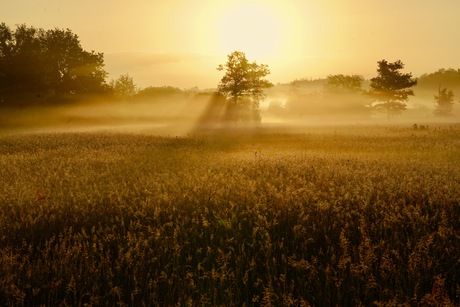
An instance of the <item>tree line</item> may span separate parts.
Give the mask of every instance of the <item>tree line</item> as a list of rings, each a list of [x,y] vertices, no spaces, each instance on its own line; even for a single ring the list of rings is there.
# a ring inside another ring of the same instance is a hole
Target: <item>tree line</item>
[[[103,53],[83,50],[78,36],[68,29],[57,28],[48,30],[20,25],[13,30],[4,23],[0,23],[0,106],[39,105],[45,103],[61,103],[95,95],[116,98],[149,97],[147,96],[178,94],[182,90],[172,87],[148,87],[142,90],[138,89],[129,75],[121,75],[118,79],[107,82],[108,74],[105,70]],[[295,113],[301,114],[303,109],[308,110],[308,104],[320,103],[328,107],[328,112],[345,107],[356,110],[364,114],[375,109],[382,109],[390,117],[405,110],[409,97],[414,95],[413,87],[419,82],[427,87],[433,86],[439,78],[448,76],[446,85],[451,87],[460,83],[460,70],[440,70],[436,73],[422,75],[418,80],[409,73],[403,73],[404,64],[400,61],[390,62],[383,60],[377,62],[377,76],[369,80],[369,90],[363,89],[364,78],[358,75],[328,75],[319,100],[317,93],[300,95],[296,92],[302,82],[294,81],[290,106]],[[265,90],[274,85],[266,78],[270,73],[268,65],[248,61],[243,51],[235,51],[229,55],[226,63],[218,67],[218,71],[224,71],[224,75],[217,86],[216,96],[225,102],[225,120],[234,121],[260,121],[260,102],[265,98]],[[438,83],[437,94],[433,97],[436,103],[435,115],[452,115],[454,96],[453,90]],[[331,97],[339,95],[344,102],[341,106],[327,105],[327,101],[332,101]]]
[[[326,80],[321,93],[298,94],[297,90],[299,86],[298,82],[293,82],[290,105],[292,113],[299,115],[304,111],[309,112],[325,112],[330,113],[335,111],[352,113],[358,116],[369,115],[372,110],[383,110],[389,119],[407,109],[407,103],[410,96],[414,96],[413,87],[417,85],[418,81],[411,73],[403,73],[404,63],[399,60],[392,62],[382,60],[377,62],[377,76],[369,80],[369,90],[363,89],[364,77],[357,75],[329,75]],[[261,93],[263,88],[268,88],[273,85],[265,78],[270,72],[267,65],[260,65],[258,69],[264,73],[256,76],[259,82],[253,82],[254,75],[250,73],[254,66],[250,66],[243,53],[238,51],[229,55],[226,72],[219,85],[219,92],[228,97],[232,105],[242,107],[238,104],[245,104],[247,108],[257,109],[260,96],[251,100],[238,98],[251,93],[251,89]],[[438,95],[434,95],[436,106],[435,114],[442,116],[452,115],[454,96],[453,91],[439,85]],[[244,75],[248,75],[247,82],[241,81]],[[251,63],[256,67],[258,67],[256,63]],[[430,77],[426,75],[423,80]],[[278,111],[283,110],[278,106]],[[218,68],[222,71],[222,65]],[[457,79],[460,80],[460,72]],[[249,90],[245,87],[249,86]]]
[[[107,81],[108,74],[104,68],[104,58],[103,53],[92,51],[87,51],[82,48],[79,37],[70,30],[57,28],[49,30],[27,26],[23,23],[13,30],[4,23],[0,23],[0,106],[11,106],[40,105],[48,103],[63,103],[91,96],[100,96],[123,99],[136,97],[140,98],[148,96],[161,96],[182,93],[180,89],[170,86],[154,87],[150,86],[143,89],[138,89],[132,77],[127,74],[119,76],[116,80]]]
[[[107,73],[104,69],[103,54],[93,51],[89,52],[84,50],[81,45],[78,36],[67,29],[54,29],[48,30],[20,25],[13,31],[4,23],[0,23],[0,99],[2,104],[28,104],[46,100],[58,100],[83,95],[100,94],[109,91],[106,82]]]

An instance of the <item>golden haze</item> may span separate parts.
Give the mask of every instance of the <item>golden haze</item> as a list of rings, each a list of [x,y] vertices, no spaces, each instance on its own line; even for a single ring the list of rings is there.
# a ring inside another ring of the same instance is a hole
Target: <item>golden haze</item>
[[[220,75],[213,69],[224,60],[229,51],[238,50],[246,52],[249,58],[270,65],[273,82],[288,82],[297,78],[324,77],[331,73],[359,74],[369,77],[374,75],[377,61],[385,58],[391,61],[400,58],[415,75],[434,71],[438,68],[459,67],[460,42],[458,38],[457,13],[460,9],[460,1],[435,2],[408,0],[403,2],[392,0],[383,2],[354,0],[344,2],[328,0],[242,1],[212,1],[208,0],[186,1],[155,1],[115,2],[106,0],[70,2],[65,4],[57,0],[32,1],[26,0],[17,2],[10,1],[2,4],[3,21],[12,26],[23,23],[32,26],[47,28],[68,28],[79,35],[84,48],[105,53],[107,69],[113,79],[121,74],[130,73],[141,87],[153,85],[171,85],[185,88],[195,86],[203,88],[215,87]]]

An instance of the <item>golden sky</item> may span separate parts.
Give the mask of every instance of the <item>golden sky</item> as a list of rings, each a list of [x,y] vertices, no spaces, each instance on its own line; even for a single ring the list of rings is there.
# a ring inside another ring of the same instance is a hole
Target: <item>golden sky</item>
[[[385,59],[389,61],[402,60],[406,65],[406,70],[415,76],[442,68],[460,68],[460,25],[459,20],[460,0],[345,0],[167,0],[133,0],[129,1],[113,0],[81,0],[77,1],[55,0],[26,0],[16,1],[4,0],[0,6],[0,20],[12,27],[21,23],[47,29],[57,27],[70,29],[79,36],[84,49],[104,52],[106,67],[111,79],[128,72],[140,87],[170,85],[185,88],[196,86],[203,88],[215,87],[223,74],[215,70],[217,65],[225,63],[227,54],[236,49],[245,52],[249,60],[269,65],[272,73],[269,79],[273,82],[288,82],[298,78],[314,78],[325,77],[329,74],[359,74],[368,78],[374,76],[378,60]]]

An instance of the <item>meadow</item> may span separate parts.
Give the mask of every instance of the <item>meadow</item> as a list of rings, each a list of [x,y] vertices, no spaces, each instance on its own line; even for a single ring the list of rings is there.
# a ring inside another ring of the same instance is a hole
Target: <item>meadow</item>
[[[0,305],[56,305],[136,306],[149,305],[172,306],[360,306],[432,305],[453,306],[460,304],[460,128],[459,124],[417,129],[409,125],[305,127],[299,130],[277,127],[195,134],[180,137],[121,131],[6,133],[0,137]]]

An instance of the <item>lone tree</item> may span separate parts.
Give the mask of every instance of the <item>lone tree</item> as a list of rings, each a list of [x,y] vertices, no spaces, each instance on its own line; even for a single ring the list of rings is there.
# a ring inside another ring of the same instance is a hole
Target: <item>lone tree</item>
[[[128,75],[130,74],[126,74],[124,75],[120,75],[117,80],[112,80],[110,83],[110,88],[111,86],[113,92],[117,97],[122,98],[128,98],[133,96],[136,94],[137,90],[136,84],[134,83],[133,78]]]
[[[438,93],[438,95],[434,95],[434,98],[437,104],[436,105],[435,115],[442,116],[447,116],[452,115],[452,111],[454,102],[454,94],[452,90],[447,90],[447,88],[445,88],[441,89],[441,86],[439,86]]]
[[[254,62],[250,63],[246,58],[245,53],[239,51],[235,51],[228,56],[228,62],[224,65],[219,65],[217,69],[220,71],[225,70],[225,74],[222,78],[218,86],[218,92],[227,97],[226,119],[233,121],[261,121],[259,106],[260,102],[264,97],[264,89],[272,87],[272,83],[264,78],[271,73],[267,65]]]
[[[413,90],[409,89],[417,84],[417,80],[412,78],[411,73],[401,73],[400,70],[404,68],[404,64],[399,60],[393,63],[390,63],[385,60],[378,61],[378,76],[371,79],[370,88],[371,86],[370,94],[377,102],[373,105],[377,109],[386,109],[388,118],[393,114],[397,114],[406,109],[406,103],[410,95],[414,95]]]

